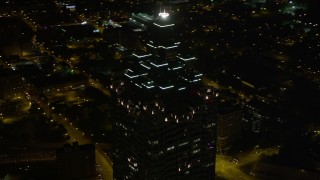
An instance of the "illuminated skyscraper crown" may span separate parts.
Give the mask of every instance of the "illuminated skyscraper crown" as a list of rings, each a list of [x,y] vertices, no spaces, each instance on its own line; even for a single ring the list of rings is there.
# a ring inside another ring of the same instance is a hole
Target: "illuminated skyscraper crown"
[[[167,29],[167,27],[175,26],[174,25],[174,23],[172,23],[172,19],[171,18],[167,18],[169,17],[169,13],[167,13],[164,9],[162,12],[160,8],[160,13],[158,14],[158,18],[156,20],[153,24],[158,27]]]
[[[169,13],[166,13],[164,9],[164,12],[161,12],[160,10],[159,16],[164,19],[168,17],[169,15]]]

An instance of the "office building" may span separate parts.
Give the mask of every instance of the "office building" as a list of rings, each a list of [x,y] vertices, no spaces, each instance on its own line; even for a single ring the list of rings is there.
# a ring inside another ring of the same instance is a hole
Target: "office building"
[[[218,109],[217,122],[217,150],[221,152],[223,152],[231,148],[234,143],[241,137],[242,127],[242,122],[243,124],[242,117],[242,112],[240,108],[233,105],[223,105]]]
[[[202,86],[201,80],[202,74],[195,70],[193,65],[197,58],[188,54],[180,53],[180,41],[176,40],[172,31],[174,27],[169,14],[163,10],[149,28],[147,36],[141,41],[144,45],[142,49],[135,51],[132,55],[132,65],[124,73],[125,80],[119,85],[110,86],[117,94],[117,104],[123,108],[123,113],[128,114],[127,118],[120,118],[116,120],[114,126],[114,179],[164,179],[214,179],[215,175],[216,129],[215,105],[217,93],[212,89]]]

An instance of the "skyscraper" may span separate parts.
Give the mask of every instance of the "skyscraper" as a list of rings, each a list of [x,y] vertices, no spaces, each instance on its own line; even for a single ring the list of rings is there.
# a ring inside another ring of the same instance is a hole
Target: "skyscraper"
[[[128,115],[128,118],[120,118],[115,121],[114,128],[114,179],[180,179],[184,178],[193,179],[214,179],[215,173],[216,130],[215,105],[216,91],[202,86],[201,81],[202,74],[195,70],[193,63],[198,58],[180,52],[180,41],[175,40],[172,30],[174,26],[169,14],[163,10],[149,28],[149,35],[142,41],[145,45],[144,50],[138,50],[132,54],[132,66],[124,72],[125,81],[116,87],[117,97],[117,102]]]

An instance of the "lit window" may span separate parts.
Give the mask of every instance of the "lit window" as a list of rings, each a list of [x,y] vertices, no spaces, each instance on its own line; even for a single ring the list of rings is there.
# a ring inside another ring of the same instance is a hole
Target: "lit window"
[[[175,149],[174,148],[174,146],[170,146],[172,147],[168,147],[167,150],[168,151]]]
[[[198,138],[193,141],[194,142],[199,142],[200,140],[200,138]]]
[[[192,153],[194,154],[200,152],[200,149],[196,149],[195,151],[194,149]]]

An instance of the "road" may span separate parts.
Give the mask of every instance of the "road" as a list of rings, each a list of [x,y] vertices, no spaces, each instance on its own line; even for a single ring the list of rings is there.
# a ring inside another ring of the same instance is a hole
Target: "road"
[[[62,124],[66,129],[69,136],[70,137],[69,142],[70,143],[77,141],[80,144],[92,144],[92,141],[87,137],[85,133],[80,131],[78,128],[74,127],[72,123],[66,118],[61,115],[63,114],[54,114],[47,104],[42,102],[38,101],[38,103],[43,109],[46,114],[52,117],[54,121],[55,121]],[[113,171],[112,162],[108,156],[106,155],[98,144],[95,144],[96,149],[95,153],[96,157],[96,163],[101,167],[97,169],[98,173],[101,174],[101,175],[104,180],[108,180],[113,179]]]
[[[89,82],[91,86],[98,89],[106,95],[110,97],[111,95],[109,90],[108,90],[104,87],[98,82],[92,78],[89,77]]]
[[[259,161],[262,154],[267,155],[277,154],[279,148],[277,147],[272,147],[274,148],[259,149],[257,148],[249,152],[240,153],[237,155],[238,159],[238,161],[234,161],[234,157],[222,155],[217,154],[216,159],[216,175],[220,177],[229,180],[237,179],[240,180],[252,180],[256,179],[255,177],[249,174],[244,173],[241,169],[241,167],[254,163]]]
[[[52,116],[53,120],[64,125],[70,138],[69,142],[73,142],[76,141],[80,144],[88,144],[88,143],[92,144],[92,141],[82,132],[78,129],[79,128],[74,127],[72,123],[68,121],[68,119],[64,117],[60,114],[54,114],[50,108],[49,108],[48,104],[38,101],[38,103],[43,109],[46,114]],[[99,168],[97,168],[98,173],[102,176],[102,179],[107,180],[113,179],[113,167],[111,159],[106,155],[98,144],[95,144],[96,148],[96,162],[99,166]],[[52,55],[57,59],[60,61],[63,61],[67,63],[73,68],[74,68],[73,64],[71,64],[71,61],[65,60],[61,58],[54,56],[54,52],[50,51],[49,49],[45,47],[41,44],[37,43],[35,38],[33,38],[32,43],[33,41],[33,45],[37,46],[40,50],[44,52],[48,52],[48,54]],[[36,22],[30,22],[32,21],[27,15],[22,12],[20,13],[22,14],[17,14],[23,21],[31,27],[33,31],[37,31],[37,26]],[[89,77],[90,79],[91,84],[95,87],[103,91],[106,95],[110,95],[110,93],[98,83]],[[78,72],[76,69],[74,70]]]
[[[103,180],[112,180],[113,178],[113,170],[112,161],[110,159],[104,152],[101,148],[101,147],[96,145],[96,163],[100,165],[101,169],[98,169],[98,171],[101,175]]]
[[[254,179],[240,170],[239,166],[233,162],[231,161],[230,163],[228,159],[232,159],[221,155],[217,155],[216,160],[216,175],[223,178],[223,179],[230,180],[234,179],[243,180],[249,180]]]

